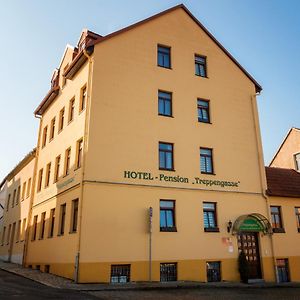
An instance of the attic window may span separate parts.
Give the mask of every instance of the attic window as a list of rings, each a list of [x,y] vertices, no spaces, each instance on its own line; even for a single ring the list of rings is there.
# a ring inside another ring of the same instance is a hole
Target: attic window
[[[63,75],[62,82],[62,87],[65,86],[67,80],[65,76]],[[63,74],[65,74],[65,73],[69,66],[69,64],[68,64],[64,67],[63,71],[64,69]]]
[[[298,153],[294,155],[295,165],[296,170],[299,171],[300,171],[300,153]]]

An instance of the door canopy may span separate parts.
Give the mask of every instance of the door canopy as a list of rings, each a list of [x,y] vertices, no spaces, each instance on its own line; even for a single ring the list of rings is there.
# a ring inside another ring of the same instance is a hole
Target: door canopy
[[[240,232],[261,232],[264,234],[272,234],[272,228],[270,223],[267,218],[260,214],[256,213],[251,213],[253,214],[243,215],[238,217],[235,221],[233,225],[232,234],[236,234]]]

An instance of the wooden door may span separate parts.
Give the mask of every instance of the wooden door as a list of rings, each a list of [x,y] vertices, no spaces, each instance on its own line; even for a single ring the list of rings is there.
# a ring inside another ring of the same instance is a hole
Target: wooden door
[[[249,265],[249,279],[254,279],[261,278],[261,271],[260,258],[258,240],[258,236],[256,232],[242,232],[237,235],[238,241],[238,246],[239,252],[242,251],[244,252],[248,261]]]

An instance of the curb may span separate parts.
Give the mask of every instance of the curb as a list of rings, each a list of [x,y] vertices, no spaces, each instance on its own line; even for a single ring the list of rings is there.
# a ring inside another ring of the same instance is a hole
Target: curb
[[[279,284],[273,283],[261,284],[253,284],[230,283],[218,283],[214,284],[206,283],[193,283],[183,282],[170,284],[166,283],[153,283],[156,285],[141,285],[138,283],[132,283],[121,285],[101,284],[101,286],[97,286],[95,283],[95,287],[90,288],[87,284],[79,284],[71,283],[71,286],[57,285],[51,283],[46,280],[41,280],[37,278],[23,274],[14,270],[0,266],[1,271],[2,270],[30,280],[56,289],[73,290],[84,292],[116,291],[139,291],[162,290],[181,289],[185,290],[190,289],[212,289],[216,288],[231,289],[250,289],[287,288],[300,288],[300,283],[285,283]],[[57,276],[52,274],[51,274],[53,276]]]

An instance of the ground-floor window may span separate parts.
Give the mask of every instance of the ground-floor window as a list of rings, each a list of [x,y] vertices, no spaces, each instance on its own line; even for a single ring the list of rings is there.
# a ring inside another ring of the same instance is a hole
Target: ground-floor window
[[[44,270],[45,273],[50,273],[50,265],[45,265]]]
[[[278,278],[279,282],[288,282],[290,281],[289,274],[289,268],[288,259],[276,259],[277,270],[278,274]]]
[[[217,282],[221,281],[221,264],[219,261],[216,261],[212,262],[208,262],[206,263],[207,277],[207,281],[210,282]]]
[[[128,264],[124,265],[111,265],[111,283],[125,283],[130,281],[130,265]]]
[[[177,281],[177,263],[161,263],[160,266],[160,281],[162,282],[173,281]]]

